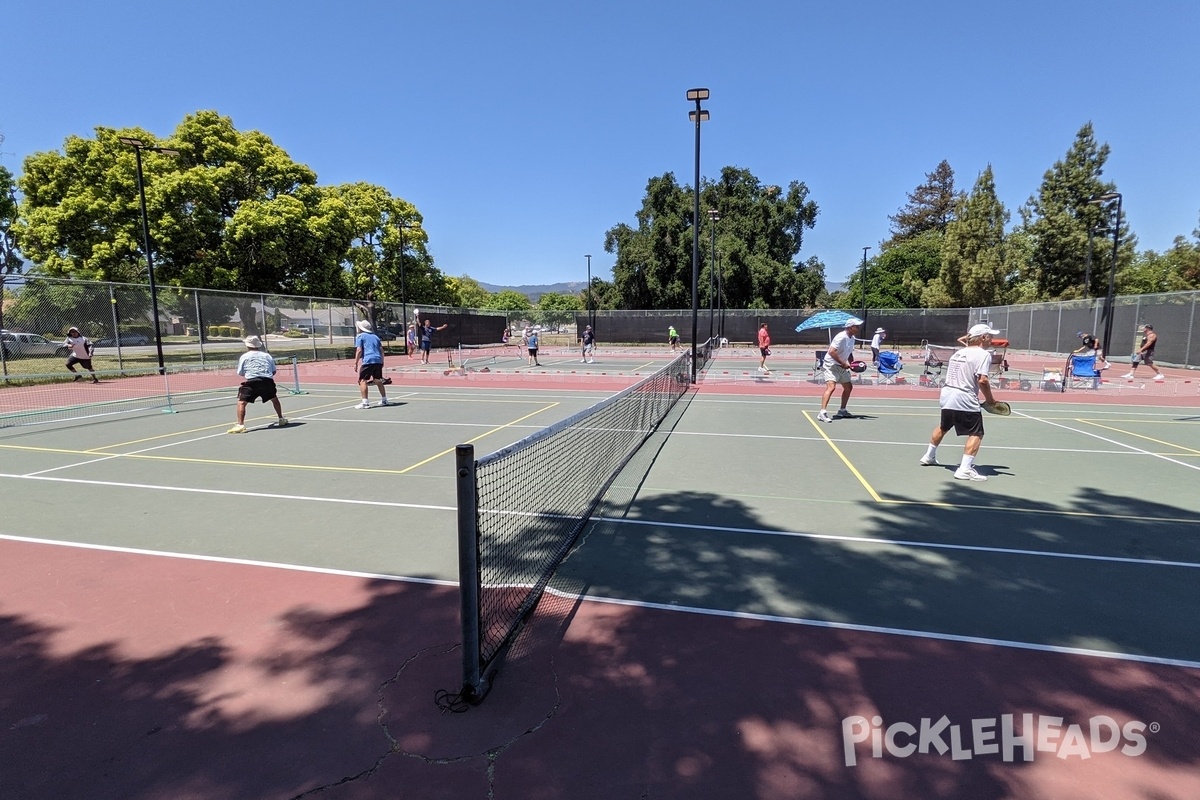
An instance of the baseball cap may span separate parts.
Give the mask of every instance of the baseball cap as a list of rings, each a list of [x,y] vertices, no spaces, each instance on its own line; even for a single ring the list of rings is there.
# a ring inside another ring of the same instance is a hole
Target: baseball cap
[[[863,321],[857,318],[851,317],[844,322],[844,327],[848,328],[852,326],[856,326],[861,325]]]
[[[968,336],[973,337],[988,335],[995,335],[1000,334],[998,330],[990,328],[986,323],[978,323],[970,328],[968,332]]]

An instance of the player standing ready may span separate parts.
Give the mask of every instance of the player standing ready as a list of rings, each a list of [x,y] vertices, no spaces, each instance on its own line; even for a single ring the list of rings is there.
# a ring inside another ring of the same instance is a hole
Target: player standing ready
[[[991,354],[986,348],[997,331],[984,324],[976,324],[969,329],[966,339],[967,346],[956,351],[947,364],[946,381],[941,390],[939,401],[941,410],[940,422],[933,432],[926,452],[919,462],[922,466],[937,466],[936,451],[946,433],[952,428],[958,436],[967,436],[961,463],[954,475],[955,479],[980,482],[987,478],[977,472],[974,465],[984,434],[982,410],[978,395],[982,394],[986,403],[994,402],[988,375],[992,360]]]
[[[383,376],[384,358],[381,339],[374,333],[372,324],[365,319],[355,323],[359,331],[355,340],[355,353],[354,368],[357,374],[361,401],[355,408],[366,409],[370,407],[368,399],[368,385],[375,384],[381,396],[380,406],[389,406]]]
[[[593,356],[595,337],[592,327],[587,325],[581,337],[582,349],[582,354],[581,363],[593,363]]]
[[[244,422],[247,405],[260,398],[265,402],[271,402],[278,418],[277,425],[282,427],[287,425],[277,394],[277,389],[274,379],[276,371],[276,362],[270,354],[262,350],[263,346],[262,340],[257,336],[250,336],[243,341],[248,350],[240,356],[237,366],[237,374],[245,379],[240,385],[238,390],[236,412],[237,423],[227,431],[231,434],[239,434],[247,432]]]
[[[761,356],[760,360],[759,371],[770,375],[770,371],[766,366],[766,359],[770,354],[770,347],[771,341],[768,329],[768,323],[762,322],[760,326],[757,336]]]

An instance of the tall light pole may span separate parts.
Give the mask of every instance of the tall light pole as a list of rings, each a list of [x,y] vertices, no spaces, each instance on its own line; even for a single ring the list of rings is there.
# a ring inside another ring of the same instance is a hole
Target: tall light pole
[[[408,351],[409,343],[409,338],[407,332],[409,322],[407,318],[407,303],[406,280],[404,258],[404,231],[407,226],[403,219],[398,219],[397,225],[399,233],[399,266],[401,285],[402,313],[402,322],[403,324],[401,333],[404,337],[406,355],[411,356]]]
[[[709,119],[709,112],[701,107],[701,102],[710,98],[710,92],[706,87],[687,90],[687,100],[695,102],[695,109],[689,112],[689,118],[694,122],[695,136],[694,211],[692,221],[693,232],[692,273],[692,308],[691,381],[694,385],[697,381],[697,362],[698,310],[699,296],[698,291],[699,269],[700,183],[700,156],[701,122]]]
[[[165,374],[165,368],[160,326],[160,321],[147,211],[142,164],[142,151],[146,150],[172,156],[179,156],[179,151],[172,149],[148,145],[139,139],[128,137],[118,137],[118,141],[134,149],[136,160],[136,170],[145,249],[148,268],[148,280],[150,291],[158,369],[160,375]]]
[[[585,297],[587,324],[592,326],[595,331],[595,326],[592,309],[592,286],[590,262],[592,256],[589,254],[584,254],[587,261],[587,284]]]
[[[866,298],[867,286],[867,251],[872,248],[866,245],[863,249],[863,254],[861,278],[862,289],[861,290],[861,310],[862,330],[866,331],[866,314],[867,302]]]
[[[1122,194],[1118,192],[1108,192],[1091,199],[1087,203],[1101,205],[1116,199],[1115,216],[1111,224],[1113,236],[1113,248],[1108,285],[1104,309],[1104,320],[1102,346],[1106,354],[1111,352],[1115,285],[1115,275],[1117,264],[1121,218]]]
[[[714,287],[716,279],[716,255],[715,242],[716,224],[720,217],[720,212],[716,209],[709,209],[707,213],[709,217],[711,225],[710,231],[711,239],[710,273],[709,292],[710,318],[710,324],[709,339],[711,340],[714,334],[714,312],[715,306]]]

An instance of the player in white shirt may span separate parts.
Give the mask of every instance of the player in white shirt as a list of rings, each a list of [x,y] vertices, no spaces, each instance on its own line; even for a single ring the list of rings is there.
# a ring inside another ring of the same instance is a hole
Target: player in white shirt
[[[977,472],[974,465],[984,434],[982,410],[978,394],[982,394],[986,403],[994,402],[988,375],[992,361],[991,353],[986,349],[997,331],[984,324],[975,324],[966,335],[966,346],[955,352],[948,361],[945,380],[939,399],[941,414],[939,425],[934,429],[926,453],[918,462],[923,466],[937,466],[936,451],[946,433],[952,428],[958,436],[967,436],[961,463],[954,475],[955,479],[980,482],[987,478]]]
[[[818,421],[832,422],[833,418],[826,412],[829,402],[838,384],[842,386],[840,406],[835,418],[848,418],[853,417],[847,409],[847,404],[852,391],[852,373],[850,368],[855,346],[855,337],[863,321],[852,317],[846,321],[844,329],[834,337],[827,351],[823,364],[823,370],[826,388],[822,398],[821,410],[818,415]]]

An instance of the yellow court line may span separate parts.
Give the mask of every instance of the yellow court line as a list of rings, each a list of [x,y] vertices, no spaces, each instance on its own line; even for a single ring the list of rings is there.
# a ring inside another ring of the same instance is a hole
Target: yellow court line
[[[84,452],[111,455],[102,451],[114,448],[135,445],[165,439],[188,435],[226,427],[232,423],[227,423],[220,424],[176,431],[156,436],[101,446]],[[344,405],[347,401],[343,399],[339,402],[320,405],[303,409],[303,414],[317,409],[333,407],[340,405]],[[264,420],[275,418],[266,416],[259,418]]]
[[[1200,450],[1195,449],[1135,433],[1126,430],[1108,426],[1086,419],[1076,419],[1075,421],[1137,438],[1143,439],[1148,441],[1186,451],[1190,454],[1200,455]]]
[[[99,455],[108,458],[145,460],[184,463],[215,464],[231,466],[266,467],[272,468],[321,471],[390,474],[401,474],[403,470],[350,467],[341,467],[325,465],[309,465],[267,462],[255,462],[155,455],[140,453],[100,453],[96,451],[10,445],[0,445],[0,449],[4,449],[83,456]]]
[[[883,503],[888,502],[878,494],[851,462],[842,452],[833,441],[821,428],[819,423],[813,417],[808,410],[802,412],[805,418],[812,424],[819,434],[833,450],[876,502]]]
[[[560,404],[559,402],[555,402],[524,416],[503,425],[498,426],[471,439],[467,440],[466,444],[470,444],[510,427],[521,423],[536,415],[549,410]],[[450,448],[439,453],[400,471],[402,474],[407,471],[421,466],[449,454],[454,453],[456,448]]]

